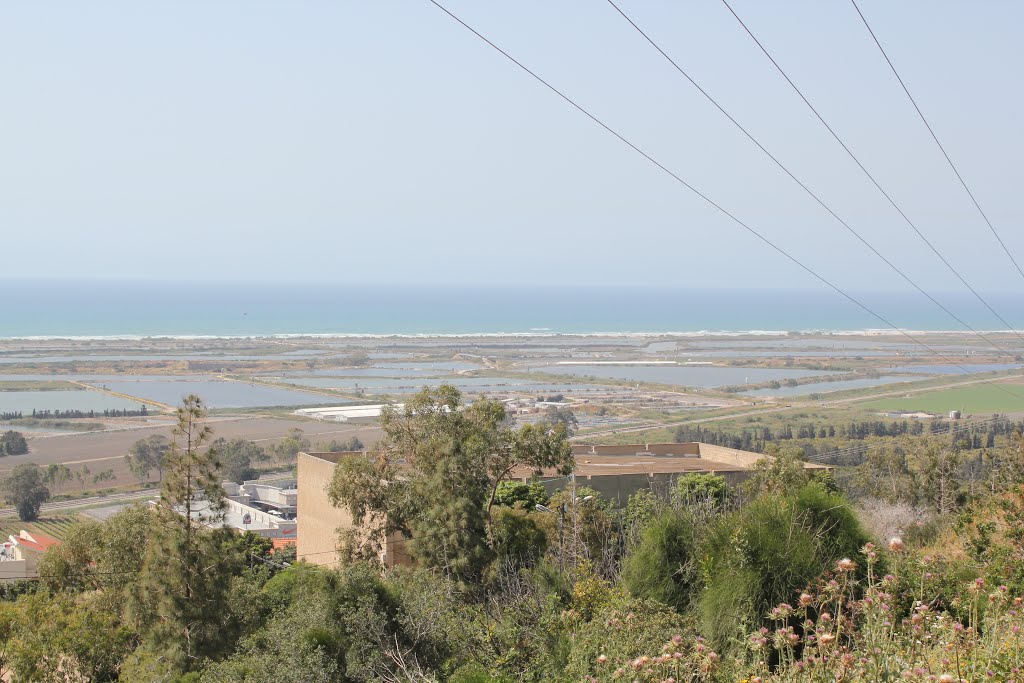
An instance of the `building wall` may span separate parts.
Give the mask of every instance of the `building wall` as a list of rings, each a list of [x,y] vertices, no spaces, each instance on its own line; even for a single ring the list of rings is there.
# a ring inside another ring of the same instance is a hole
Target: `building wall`
[[[10,560],[0,561],[0,582],[12,582],[22,577],[31,576],[36,576],[35,567],[30,571],[25,560]]]
[[[297,558],[320,565],[333,566],[337,564],[338,528],[352,526],[352,518],[347,510],[333,506],[328,498],[326,489],[331,481],[339,454],[323,454],[313,455],[298,453]]]
[[[339,562],[338,554],[338,530],[353,527],[353,518],[346,509],[333,506],[328,498],[327,489],[332,479],[337,462],[343,457],[362,456],[363,453],[342,453],[314,454],[298,453],[297,559],[325,566],[337,566]],[[412,563],[408,540],[396,533],[389,536],[379,554],[379,559],[385,566],[408,565]]]
[[[592,448],[595,455],[613,455],[632,456],[646,451],[646,444],[626,444],[624,445],[597,445]]]
[[[752,466],[767,456],[757,453],[701,443],[699,446],[701,457],[709,460],[726,464],[748,468]]]
[[[586,486],[599,492],[601,496],[617,507],[624,507],[632,495],[641,490],[648,489],[658,494],[665,494],[673,488],[677,479],[687,474],[700,473],[715,474],[724,478],[729,486],[734,486],[747,479],[750,473],[743,471],[716,472],[710,469],[706,472],[692,472],[637,474],[610,473],[606,475],[580,475],[575,478],[577,486]],[[567,486],[565,479],[544,482],[545,489],[551,494]]]
[[[696,457],[701,455],[703,444],[692,442],[684,443],[659,443],[647,444],[643,443],[615,445],[573,445],[572,451],[574,455],[585,455],[590,454],[608,456],[626,456],[644,454],[652,454],[666,456]]]
[[[686,457],[697,457],[701,455],[702,451],[702,445],[694,442],[686,443],[671,443],[647,444],[647,451],[657,455],[672,455]]]

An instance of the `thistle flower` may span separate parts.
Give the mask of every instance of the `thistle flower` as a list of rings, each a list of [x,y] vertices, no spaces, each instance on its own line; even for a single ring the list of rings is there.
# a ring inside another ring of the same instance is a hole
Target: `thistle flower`
[[[848,558],[843,558],[837,562],[837,570],[840,572],[850,572],[856,569],[856,563]]]

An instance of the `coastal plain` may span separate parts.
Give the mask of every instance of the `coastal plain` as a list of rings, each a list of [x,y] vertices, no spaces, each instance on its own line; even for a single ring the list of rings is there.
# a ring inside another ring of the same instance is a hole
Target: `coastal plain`
[[[353,436],[369,446],[379,435],[375,419],[362,418],[341,422],[312,419],[295,412],[298,408],[393,404],[423,388],[453,383],[470,400],[485,395],[503,400],[518,422],[539,421],[551,406],[571,409],[578,424],[575,439],[610,441],[668,437],[674,427],[807,412],[831,412],[837,419],[926,414],[940,418],[955,410],[971,415],[1024,413],[1024,387],[1019,384],[1024,362],[1024,343],[1010,334],[991,334],[992,346],[957,333],[913,333],[927,338],[928,351],[896,333],[827,333],[640,335],[575,335],[550,333],[472,336],[303,337],[76,339],[0,339],[0,430],[21,431],[29,441],[29,454],[0,458],[0,475],[24,462],[64,466],[91,474],[67,485],[67,495],[137,486],[123,458],[134,442],[156,433],[170,436],[174,408],[186,394],[198,394],[209,406],[214,437],[250,440],[266,447],[295,436],[312,447]],[[102,482],[94,481],[96,472],[106,472]]]

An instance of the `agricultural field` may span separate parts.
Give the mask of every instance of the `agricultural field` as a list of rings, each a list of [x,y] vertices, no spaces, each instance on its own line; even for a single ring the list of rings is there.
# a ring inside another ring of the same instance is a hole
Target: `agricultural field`
[[[945,414],[952,410],[959,410],[971,414],[1012,413],[1024,413],[1024,386],[1013,384],[976,384],[972,385],[910,395],[906,397],[887,398],[861,404],[865,409],[888,412],[893,411],[920,411],[938,414]]]
[[[43,516],[34,522],[23,522],[15,516],[0,518],[0,535],[4,541],[11,535],[17,535],[23,528],[31,533],[35,530],[62,541],[70,530],[83,521],[77,514],[55,514],[53,515]]]

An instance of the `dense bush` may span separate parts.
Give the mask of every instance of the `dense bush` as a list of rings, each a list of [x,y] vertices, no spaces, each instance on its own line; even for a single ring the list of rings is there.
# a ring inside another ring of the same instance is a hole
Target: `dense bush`
[[[685,620],[674,610],[657,601],[641,599],[629,599],[608,606],[594,615],[592,619],[573,628],[574,636],[568,658],[566,670],[572,680],[581,680],[586,676],[604,673],[601,657],[616,661],[625,661],[648,654],[652,649],[652,645],[666,642],[685,631]]]
[[[700,540],[690,515],[685,510],[669,510],[650,522],[644,531],[640,541],[626,556],[622,570],[622,582],[630,593],[638,597],[652,599],[680,610],[687,608],[699,584],[698,559]]]
[[[791,599],[796,592],[834,565],[840,558],[853,556],[867,539],[842,496],[828,493],[816,483],[810,483],[791,496],[762,496],[722,519],[710,530],[703,552],[705,589],[701,597],[699,608],[703,633],[719,651],[735,650],[740,637],[758,624],[772,606]]]

